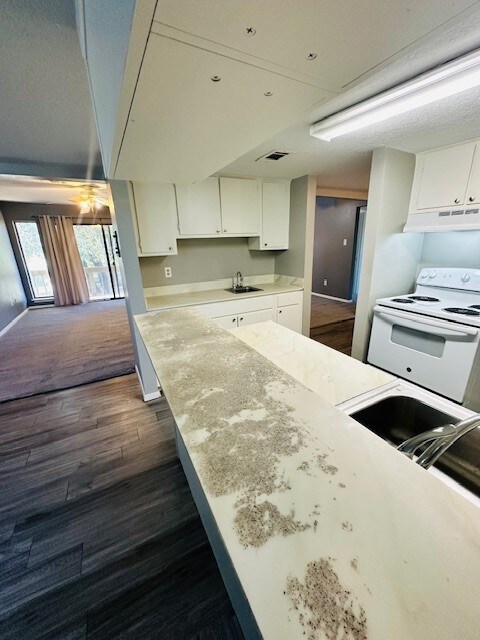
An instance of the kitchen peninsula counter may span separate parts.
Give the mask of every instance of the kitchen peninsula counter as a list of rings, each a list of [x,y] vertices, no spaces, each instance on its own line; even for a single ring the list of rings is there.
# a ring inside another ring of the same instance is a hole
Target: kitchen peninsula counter
[[[179,453],[218,562],[247,637],[268,640],[336,640],[477,639],[480,622],[480,516],[477,508],[295,379],[240,339],[191,309],[147,313],[135,318],[176,422]],[[352,365],[351,378],[360,376]]]

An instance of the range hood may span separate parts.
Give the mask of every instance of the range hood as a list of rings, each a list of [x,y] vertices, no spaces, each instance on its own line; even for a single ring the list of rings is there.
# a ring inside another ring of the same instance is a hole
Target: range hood
[[[404,232],[441,232],[465,230],[480,230],[480,210],[478,206],[471,208],[462,208],[432,211],[420,213],[416,212],[409,213],[406,223],[404,227]]]

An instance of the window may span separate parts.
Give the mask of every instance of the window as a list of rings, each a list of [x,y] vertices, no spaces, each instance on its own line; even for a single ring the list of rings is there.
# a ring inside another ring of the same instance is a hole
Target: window
[[[38,229],[37,223],[33,221],[14,222],[17,236],[29,282],[33,300],[53,298],[53,290],[45,256]]]

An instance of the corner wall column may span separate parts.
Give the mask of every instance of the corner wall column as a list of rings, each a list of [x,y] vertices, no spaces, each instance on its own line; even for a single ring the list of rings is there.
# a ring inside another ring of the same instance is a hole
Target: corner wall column
[[[152,400],[160,396],[157,378],[149,357],[134,321],[133,316],[147,312],[136,244],[132,212],[133,204],[131,198],[129,183],[125,181],[109,181],[113,203],[111,207],[112,222],[118,235],[121,256],[120,263],[125,292],[125,300],[134,349],[137,373],[142,387],[143,396],[145,401]]]

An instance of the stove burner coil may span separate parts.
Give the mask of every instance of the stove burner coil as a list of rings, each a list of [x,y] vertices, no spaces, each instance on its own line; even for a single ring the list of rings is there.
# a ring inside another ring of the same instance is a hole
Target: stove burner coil
[[[414,301],[425,302],[440,302],[440,299],[434,297],[424,296],[420,296],[412,295],[414,296],[409,296],[410,299]]]
[[[480,316],[480,311],[477,311],[471,308],[466,308],[448,307],[450,308],[445,308],[443,309],[444,311],[463,315],[470,316]]]
[[[415,301],[408,298],[394,298],[393,297],[392,302],[403,303],[413,304]]]

